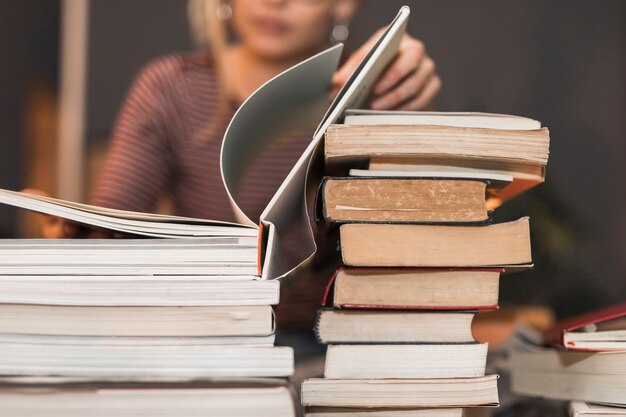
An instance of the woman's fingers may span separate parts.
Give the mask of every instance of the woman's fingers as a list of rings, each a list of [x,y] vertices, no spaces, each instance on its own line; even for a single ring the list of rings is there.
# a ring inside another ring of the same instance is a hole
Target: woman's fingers
[[[398,55],[385,71],[374,86],[373,94],[378,96],[391,90],[410,74],[415,72],[420,66],[425,55],[425,49],[422,42],[407,35],[405,35],[400,45]]]
[[[386,28],[382,28],[377,31],[358,49],[353,53],[350,56],[346,61],[334,74],[332,82],[333,86],[341,87],[348,79],[383,33]]]
[[[52,239],[59,238],[69,238],[76,239],[80,238],[97,239],[126,238],[130,236],[121,232],[116,232],[109,230],[86,225],[59,217],[45,214],[40,214],[39,219],[42,229],[42,233],[43,237]],[[31,188],[26,188],[21,192],[49,198],[49,194],[42,190]]]
[[[87,228],[77,223],[60,217],[48,215],[44,215],[42,225],[42,233],[43,237],[51,239],[68,238],[83,238],[88,233]]]
[[[436,67],[432,58],[427,55],[424,44],[420,41],[406,34],[401,41],[398,54],[394,60],[379,78],[373,88],[373,99],[371,107],[378,110],[393,110],[398,109],[423,110],[429,108],[441,87],[441,81],[436,72]],[[331,91],[331,98],[347,80],[383,33],[384,29],[380,29],[371,38],[349,57],[345,64],[336,72],[333,78],[333,87]]]
[[[427,110],[431,108],[433,101],[439,92],[442,85],[440,77],[435,74],[426,82],[426,84],[417,97],[400,106],[398,110]]]
[[[412,73],[407,76],[397,85],[390,91],[379,97],[374,100],[371,105],[373,109],[397,109],[403,104],[410,101],[419,96],[420,92],[424,89],[429,79],[433,77],[435,73],[435,65],[433,59],[426,57],[422,60],[422,64]]]

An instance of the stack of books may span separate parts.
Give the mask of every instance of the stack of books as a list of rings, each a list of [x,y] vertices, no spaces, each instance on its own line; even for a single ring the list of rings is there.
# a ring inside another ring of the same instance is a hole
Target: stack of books
[[[320,188],[320,218],[337,232],[341,265],[330,282],[315,330],[321,342],[328,344],[324,377],[303,382],[302,402],[310,416],[461,416],[464,408],[498,405],[497,375],[485,375],[487,345],[475,342],[470,327],[477,310],[497,308],[499,277],[504,270],[529,267],[531,259],[528,217],[502,224],[490,224],[490,210],[533,185],[543,181],[548,154],[549,132],[534,120],[513,116],[459,113],[421,113],[348,111],[343,125],[330,125],[325,138],[326,177]]]
[[[517,344],[512,353],[512,373],[513,391],[523,395],[538,396],[552,399],[573,401],[570,408],[572,416],[626,416],[626,302],[568,319],[556,324],[553,328],[538,337],[527,331],[518,331]]]
[[[257,230],[236,225],[194,225],[151,221],[111,210],[105,221],[132,225],[135,231],[143,230],[173,236],[188,234],[187,238],[152,239],[148,238],[83,240],[62,239],[58,240],[16,239],[0,240],[0,406],[3,414],[14,416],[42,415],[40,410],[54,410],[55,416],[161,415],[193,416],[200,415],[239,416],[243,415],[294,416],[295,412],[292,390],[285,379],[293,373],[293,350],[289,347],[274,347],[274,319],[272,306],[279,302],[279,281],[261,280],[257,275]],[[83,206],[81,214],[85,223],[106,219],[96,209]]]
[[[265,83],[243,103],[230,122],[222,142],[220,166],[229,204],[240,224],[121,211],[1,190],[0,202],[81,223],[146,238],[126,240],[76,241],[0,241],[1,308],[5,310],[0,319],[0,411],[11,416],[38,415],[54,408],[54,415],[149,415],[290,416],[295,412],[287,386],[273,378],[284,378],[293,372],[293,350],[272,346],[273,322],[269,305],[278,302],[278,283],[265,281],[305,271],[310,264],[304,261],[317,249],[307,217],[307,179],[317,174],[310,167],[327,126],[341,117],[347,107],[363,105],[376,80],[393,59],[403,37],[410,12],[407,6],[402,8],[328,107],[328,89],[340,62],[342,44],[336,45],[299,63]],[[243,173],[270,147],[287,134],[319,121],[311,141],[259,218],[250,218],[237,202]],[[286,236],[298,236],[302,259],[285,256],[293,242]]]

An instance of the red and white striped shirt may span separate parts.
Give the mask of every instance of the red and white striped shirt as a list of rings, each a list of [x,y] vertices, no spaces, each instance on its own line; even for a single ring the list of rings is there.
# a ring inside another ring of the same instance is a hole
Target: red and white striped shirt
[[[118,117],[102,174],[90,199],[92,204],[108,207],[147,212],[153,210],[158,198],[165,193],[171,195],[176,215],[230,221],[235,221],[220,174],[220,150],[224,132],[237,107],[237,103],[229,102],[229,108],[221,114],[221,120],[216,120],[219,100],[218,84],[212,60],[208,54],[198,55],[177,54],[158,59],[147,65],[136,78]],[[245,174],[236,198],[244,211],[252,220],[257,220],[265,207],[311,139],[310,132],[285,138],[265,151]]]

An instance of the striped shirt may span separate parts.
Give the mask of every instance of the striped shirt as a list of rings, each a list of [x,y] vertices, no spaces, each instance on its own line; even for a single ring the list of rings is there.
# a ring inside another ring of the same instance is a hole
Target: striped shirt
[[[210,55],[184,55],[180,54],[158,59],[146,66],[136,79],[119,114],[103,170],[90,200],[92,204],[108,207],[147,212],[154,210],[158,198],[166,192],[171,197],[176,215],[228,221],[236,221],[220,176],[220,150],[223,136],[228,123],[238,107],[236,102],[229,102],[227,111],[222,113],[221,120],[216,120],[219,99],[218,84]],[[310,133],[290,136],[263,152],[244,175],[236,197],[241,208],[253,221],[257,220],[265,207],[311,139]]]
[[[176,215],[228,221],[236,221],[220,174],[220,150],[224,132],[237,107],[237,103],[229,102],[229,108],[218,121],[219,86],[212,60],[208,54],[183,55],[177,54],[157,59],[145,67],[136,78],[126,98],[117,120],[103,169],[90,200],[91,204],[107,207],[146,212],[153,211],[160,196],[169,194]],[[279,141],[261,154],[244,175],[240,187],[236,192],[239,205],[251,219],[257,220],[265,207],[310,141],[312,132],[301,133]],[[306,280],[289,284],[289,291],[281,291],[281,303],[277,317],[284,327],[310,327],[328,278],[319,276],[310,282]],[[292,252],[285,255],[299,259],[302,255],[297,244],[297,236],[292,236],[293,244],[286,245]]]

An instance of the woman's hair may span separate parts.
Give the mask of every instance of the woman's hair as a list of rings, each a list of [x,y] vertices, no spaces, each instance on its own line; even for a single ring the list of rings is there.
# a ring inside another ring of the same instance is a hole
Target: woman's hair
[[[199,131],[200,140],[205,140],[213,136],[213,133],[220,127],[227,115],[229,107],[228,97],[222,87],[222,72],[224,67],[222,62],[227,43],[227,29],[225,20],[218,18],[218,10],[220,6],[224,4],[224,0],[189,0],[187,9],[192,38],[197,49],[208,50],[212,58],[218,84],[218,104],[213,118],[205,130]]]
[[[224,21],[218,18],[218,9],[224,3],[223,0],[189,0],[187,9],[192,38],[196,46],[202,49],[210,47],[214,50],[218,50],[226,45],[226,29]]]

